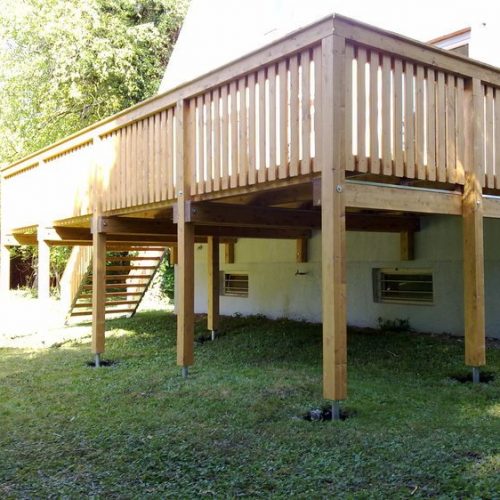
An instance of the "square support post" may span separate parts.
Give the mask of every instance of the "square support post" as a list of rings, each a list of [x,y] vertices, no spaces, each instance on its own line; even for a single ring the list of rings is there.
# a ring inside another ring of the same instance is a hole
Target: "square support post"
[[[481,175],[484,170],[484,159],[482,129],[484,92],[479,79],[472,79],[465,88],[466,96],[465,122],[468,127],[465,138],[466,148],[465,182],[463,196],[463,248],[464,284],[465,364],[476,369],[486,363],[485,344],[484,270],[483,207]]]
[[[11,263],[10,252],[9,247],[2,244],[0,248],[0,294],[6,294],[10,289],[10,273]]]
[[[322,231],[322,307],[323,329],[323,391],[325,399],[337,401],[347,399],[347,341],[346,318],[345,203],[344,197],[345,181],[345,64],[345,39],[336,35],[331,35],[322,40],[322,77],[320,109],[321,113],[321,121],[319,153],[322,176],[321,189]]]
[[[97,231],[97,215],[94,218],[94,227],[92,236],[93,240],[92,282],[92,351],[96,357],[96,366],[98,366],[99,356],[105,351],[105,313],[106,291],[106,234]]]
[[[186,201],[190,196],[190,175],[194,159],[193,149],[194,145],[194,118],[188,102],[180,101],[177,105],[175,114],[176,118],[177,141],[177,200],[178,204],[177,243],[178,259],[176,281],[177,337],[177,364],[182,367],[182,376],[187,377],[188,369],[194,362],[194,245],[195,241],[194,224],[186,222]]]
[[[219,307],[220,303],[219,299],[220,291],[219,273],[220,269],[220,261],[219,238],[215,237],[207,237],[207,276],[208,292],[207,325],[207,329],[212,332],[212,340],[215,336],[215,332],[219,329]]]
[[[37,270],[38,284],[38,300],[48,300],[50,297],[50,247],[44,239],[44,228],[40,226],[38,229],[38,266]]]

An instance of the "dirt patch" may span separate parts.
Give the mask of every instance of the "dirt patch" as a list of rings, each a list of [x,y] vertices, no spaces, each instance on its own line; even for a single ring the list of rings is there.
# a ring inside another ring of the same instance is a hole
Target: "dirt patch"
[[[118,361],[108,360],[100,360],[100,366],[98,367],[109,367],[117,365],[119,363]],[[95,360],[93,360],[91,361],[86,362],[86,363],[87,366],[95,368],[96,367]]]
[[[449,376],[450,379],[457,381],[461,383],[472,383],[472,371],[468,371],[470,372],[454,374]],[[486,384],[492,382],[495,378],[495,374],[492,372],[480,371],[480,383],[484,383]]]
[[[325,406],[320,409],[313,409],[307,412],[301,419],[312,422],[328,421],[332,421],[332,410],[331,406]],[[344,421],[345,420],[354,416],[355,412],[351,410],[345,409],[340,409],[340,420]]]

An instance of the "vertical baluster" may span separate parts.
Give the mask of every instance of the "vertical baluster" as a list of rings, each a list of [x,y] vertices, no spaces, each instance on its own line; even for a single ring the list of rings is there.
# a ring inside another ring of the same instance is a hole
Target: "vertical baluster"
[[[238,155],[239,157],[238,148],[238,117],[237,94],[237,82],[233,81],[230,85],[231,107],[230,129],[231,157],[231,163],[230,186],[232,188],[237,187],[238,183]]]
[[[446,160],[447,166],[447,172],[448,182],[452,183],[456,183],[456,137],[455,98],[455,77],[452,75],[447,75],[446,90],[446,148],[447,156]]]
[[[445,88],[445,76],[443,72],[439,71],[437,75],[436,110],[436,136],[437,158],[436,156],[437,164],[437,180],[440,182],[446,182],[446,119],[445,121],[446,113]]]
[[[370,82],[369,86],[370,98],[369,102],[370,110],[370,172],[373,174],[380,174],[379,145],[378,123],[379,113],[378,75],[379,61],[379,53],[373,50],[370,52],[370,63],[369,67],[370,71]]]
[[[435,73],[433,69],[427,69],[426,88],[426,96],[427,120],[426,124],[427,128],[426,154],[427,166],[427,180],[436,181],[436,96]]]
[[[248,133],[249,141],[249,163],[248,182],[250,185],[256,183],[256,87],[255,74],[250,74],[248,77],[249,104],[248,111],[248,117],[249,129]]]
[[[300,173],[303,174],[309,174],[311,170],[311,110],[310,71],[310,51],[306,50],[301,55],[301,111],[302,133],[301,142],[302,140],[302,153]]]
[[[296,54],[290,58],[290,138],[290,176],[297,176],[299,172],[299,150],[300,146],[299,105],[299,65],[298,56]]]
[[[360,172],[367,172],[366,137],[366,69],[367,55],[366,50],[362,48],[358,48],[357,51],[357,170]]]
[[[287,61],[285,60],[279,63],[280,95],[280,117],[279,121],[280,137],[280,155],[279,178],[281,179],[288,178],[289,174],[289,167],[288,160],[289,156],[288,125],[288,78]]]
[[[409,178],[415,178],[415,136],[414,113],[414,64],[407,62],[405,64],[405,117],[404,121],[405,153],[405,161],[406,167],[405,172],[405,176]]]
[[[239,186],[246,186],[248,182],[248,131],[247,108],[247,101],[246,80],[245,76],[238,81],[239,92],[240,112],[240,127],[239,132],[240,136],[239,157]]]

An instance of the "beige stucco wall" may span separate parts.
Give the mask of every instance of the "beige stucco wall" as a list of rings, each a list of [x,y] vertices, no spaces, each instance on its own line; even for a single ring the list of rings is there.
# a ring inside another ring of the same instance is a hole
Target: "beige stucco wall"
[[[411,326],[419,331],[436,332],[446,332],[459,335],[463,335],[463,304],[462,233],[460,218],[441,216],[421,217],[421,231],[416,234],[415,246],[416,257],[415,261],[403,262],[399,261],[399,235],[386,233],[347,232],[347,278],[348,320],[349,324],[361,326],[375,326],[379,317],[386,319],[409,318]],[[295,261],[295,241],[242,239],[235,246],[235,264],[222,264],[221,268],[226,271],[244,271],[249,273],[249,298],[221,297],[221,314],[263,314],[271,318],[286,317],[316,322],[321,321],[321,235],[317,231],[309,243],[309,263],[298,265]],[[432,269],[434,282],[434,305],[381,304],[373,300],[372,269],[385,267],[409,267],[425,269]],[[500,221],[487,219],[485,223],[486,313],[488,335],[500,338]],[[195,252],[195,269],[196,283],[195,304],[196,312],[206,312],[207,294],[206,245],[197,245]],[[307,274],[297,276],[296,271]],[[224,256],[221,250],[221,263]]]

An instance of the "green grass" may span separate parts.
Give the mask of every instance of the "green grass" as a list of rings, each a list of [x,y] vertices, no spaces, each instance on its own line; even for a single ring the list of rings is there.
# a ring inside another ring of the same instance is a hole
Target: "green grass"
[[[164,313],[143,313],[133,319],[109,322],[106,358],[118,361],[114,366],[96,370],[85,365],[91,359],[89,343],[69,344],[45,351],[0,350],[0,498],[90,497],[158,497],[191,498],[199,496],[233,497],[237,496],[314,498],[335,496],[352,498],[425,497],[494,498],[500,492],[500,349],[488,349],[489,370],[498,374],[494,382],[478,386],[453,382],[448,375],[463,371],[463,344],[460,340],[408,333],[353,331],[349,334],[349,399],[344,406],[356,415],[342,422],[308,422],[298,418],[311,408],[321,406],[321,328],[317,325],[282,320],[273,322],[262,318],[224,318],[224,337],[196,346],[196,363],[188,380],[181,379],[175,363],[175,318]],[[198,334],[204,333],[202,319],[197,324]]]

